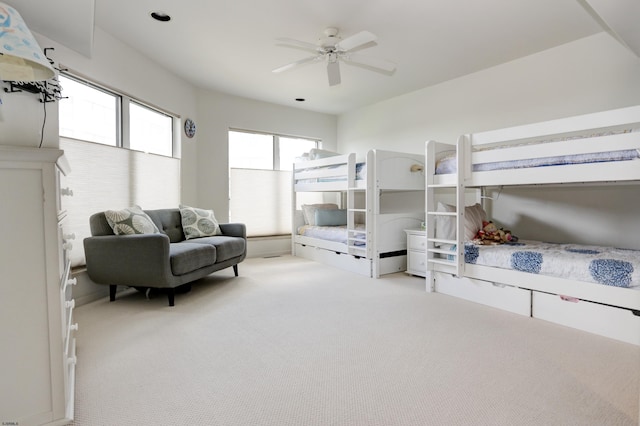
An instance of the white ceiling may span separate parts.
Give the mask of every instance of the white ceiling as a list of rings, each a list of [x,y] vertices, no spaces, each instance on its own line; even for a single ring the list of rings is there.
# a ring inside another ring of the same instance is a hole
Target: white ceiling
[[[95,0],[95,25],[197,86],[245,97],[317,111],[336,114],[403,94],[522,57],[602,31],[602,26],[583,6],[581,0],[216,0]],[[315,43],[327,26],[336,26],[344,38],[366,29],[378,36],[377,45],[361,50],[361,54],[388,60],[397,64],[397,71],[391,77],[358,67],[341,64],[342,84],[329,88],[324,65],[317,63],[277,74],[272,69],[309,56],[302,50],[277,46],[276,37],[287,37]],[[39,0],[3,0],[17,8],[33,30],[87,55],[92,42],[94,18],[93,3],[89,0],[62,0],[46,2]],[[173,18],[169,23],[159,23],[148,16],[151,11],[164,11]],[[306,98],[306,103],[295,102],[294,98]]]

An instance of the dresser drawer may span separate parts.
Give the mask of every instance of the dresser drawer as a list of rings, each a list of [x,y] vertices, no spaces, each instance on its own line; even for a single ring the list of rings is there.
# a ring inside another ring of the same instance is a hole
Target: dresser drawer
[[[409,251],[407,255],[408,259],[407,266],[408,264],[408,272],[414,273],[421,273],[418,275],[424,275],[426,272],[426,256],[424,252]]]
[[[421,235],[408,235],[408,239],[407,242],[408,246],[408,250],[413,250],[420,251],[424,252],[426,248],[426,237]]]

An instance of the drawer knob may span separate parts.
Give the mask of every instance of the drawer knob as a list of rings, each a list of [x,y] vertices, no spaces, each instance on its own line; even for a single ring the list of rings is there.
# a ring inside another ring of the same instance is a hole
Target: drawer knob
[[[65,308],[74,308],[75,306],[75,300],[73,299],[69,301],[66,301],[65,304]]]
[[[77,331],[78,329],[78,323],[75,323],[69,326],[69,330]]]
[[[76,236],[75,233],[71,233],[67,234],[63,234],[63,238],[65,241],[68,240],[75,240]]]
[[[66,242],[62,244],[62,248],[65,250],[71,250],[73,248],[73,244],[69,242]]]
[[[67,285],[76,285],[77,283],[77,278],[72,278],[67,280]]]
[[[77,357],[75,356],[71,357],[68,357],[67,360],[67,364],[70,365],[75,365],[77,362]]]

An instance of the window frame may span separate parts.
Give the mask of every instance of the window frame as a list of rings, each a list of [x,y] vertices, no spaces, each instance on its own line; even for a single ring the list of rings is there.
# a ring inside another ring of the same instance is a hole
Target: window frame
[[[271,132],[256,131],[233,128],[229,128],[227,134],[231,132],[253,134],[267,136],[271,136],[273,147],[272,169],[254,169],[257,170],[288,171],[288,169],[281,168],[280,149],[280,138],[297,139],[315,142],[315,148],[319,150],[322,146],[322,140],[318,138],[305,137],[288,135]],[[229,169],[239,167],[232,167],[229,160]],[[227,142],[228,147],[230,142],[228,137]],[[239,168],[253,169],[254,168],[243,167]]]
[[[138,152],[145,152],[140,150],[132,149],[130,141],[130,116],[129,109],[131,102],[157,113],[171,118],[171,155],[160,154],[151,152],[146,153],[152,155],[159,155],[171,158],[179,158],[179,134],[176,130],[179,126],[180,116],[165,109],[153,105],[138,98],[129,95],[68,70],[60,71],[60,76],[74,81],[87,86],[95,90],[100,91],[112,96],[116,97],[116,145],[102,144],[108,146],[113,146]],[[78,140],[90,143],[100,143],[92,141],[66,136],[59,134],[59,137]]]

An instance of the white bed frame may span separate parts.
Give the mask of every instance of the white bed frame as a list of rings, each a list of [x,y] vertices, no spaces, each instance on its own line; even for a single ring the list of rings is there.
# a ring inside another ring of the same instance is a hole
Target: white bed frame
[[[292,203],[293,213],[292,236],[292,254],[328,264],[367,276],[377,278],[381,275],[406,270],[406,236],[404,229],[418,229],[424,220],[424,155],[370,149],[366,157],[366,180],[356,180],[356,155],[352,153],[316,160],[298,162],[294,165]],[[340,194],[347,212],[347,224],[348,240],[346,244],[298,235],[297,229],[304,224],[302,212],[297,209],[297,194],[303,192],[336,192]],[[359,218],[364,218],[366,239],[357,239],[355,227]],[[321,180],[334,179],[329,182]]]
[[[440,193],[449,187],[449,198],[455,194],[456,206],[464,206],[466,189],[494,186],[558,184],[576,184],[603,185],[614,182],[640,185],[640,160],[636,160],[491,171],[473,172],[472,165],[492,161],[504,161],[572,154],[629,149],[640,149],[640,132],[621,133],[568,141],[546,142],[543,147],[521,143],[588,134],[599,134],[624,128],[640,128],[640,106],[637,106],[475,134],[463,135],[455,145],[431,141],[426,142],[426,193],[425,201],[427,233],[427,291],[437,291],[525,315],[547,320],[635,344],[640,346],[640,291],[636,290],[576,281],[464,263],[464,207],[453,213],[436,213],[436,204]],[[435,164],[439,152],[456,149],[458,174],[435,175]],[[439,240],[435,238],[435,219],[443,215],[455,216],[457,235],[455,240]],[[458,245],[451,261],[439,255],[453,253],[436,247],[443,243]],[[489,146],[505,146],[502,148],[479,152],[474,149]]]

